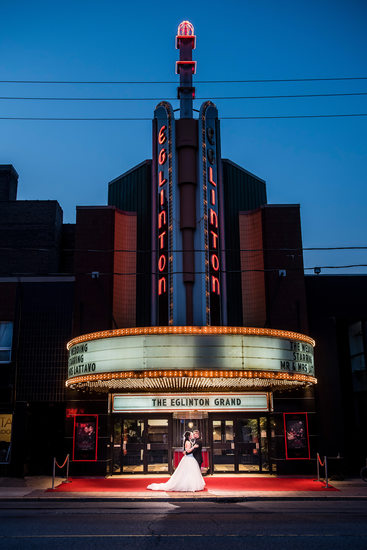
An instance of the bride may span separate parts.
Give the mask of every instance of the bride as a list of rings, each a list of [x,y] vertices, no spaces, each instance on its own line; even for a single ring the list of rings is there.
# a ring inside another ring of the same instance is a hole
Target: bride
[[[203,490],[205,486],[205,482],[202,476],[200,467],[197,461],[192,454],[197,447],[197,445],[192,445],[191,443],[192,433],[188,431],[184,435],[184,449],[185,453],[175,471],[168,481],[164,483],[153,483],[147,486],[147,489],[153,490],[170,491],[183,491],[187,492],[192,491],[199,491]]]

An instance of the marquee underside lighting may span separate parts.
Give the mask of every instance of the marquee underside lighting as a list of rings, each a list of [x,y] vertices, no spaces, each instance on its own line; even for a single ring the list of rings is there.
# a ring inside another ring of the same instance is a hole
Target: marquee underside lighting
[[[155,390],[179,392],[183,390],[189,390],[212,391],[216,390],[265,389],[269,391],[311,386],[317,383],[317,378],[294,373],[284,373],[248,371],[144,371],[142,372],[118,372],[80,376],[67,381],[66,386],[71,389],[89,389],[104,392],[115,390],[146,391]]]

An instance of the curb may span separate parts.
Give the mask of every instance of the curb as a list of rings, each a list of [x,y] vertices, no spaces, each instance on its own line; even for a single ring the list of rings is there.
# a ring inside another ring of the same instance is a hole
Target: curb
[[[18,497],[0,498],[0,505],[3,504],[13,502],[21,503],[36,502],[48,503],[53,502],[57,503],[76,502],[116,502],[168,502],[172,503],[179,502],[196,502],[194,503],[207,502],[236,503],[241,502],[270,501],[355,501],[367,501],[367,496],[328,496],[312,496],[308,497],[302,496],[286,496],[282,497],[276,496],[253,496],[233,497],[229,496],[203,497],[198,498],[190,497],[178,497],[174,498],[160,497],[151,498],[147,497],[70,497],[59,497]]]

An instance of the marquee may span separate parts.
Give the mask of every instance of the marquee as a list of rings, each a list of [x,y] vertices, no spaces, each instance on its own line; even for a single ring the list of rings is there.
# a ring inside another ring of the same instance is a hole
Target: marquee
[[[68,345],[69,353],[67,387],[90,382],[109,382],[110,387],[122,387],[121,380],[132,379],[139,380],[152,379],[201,379],[201,383],[206,379],[233,379],[272,380],[294,381],[306,384],[315,383],[314,373],[314,343],[312,339],[303,335],[286,331],[278,331],[271,329],[255,329],[240,327],[147,327],[149,328],[123,329],[85,335],[72,340]],[[135,388],[144,387],[140,383],[135,383]],[[113,380],[121,383],[114,386]]]

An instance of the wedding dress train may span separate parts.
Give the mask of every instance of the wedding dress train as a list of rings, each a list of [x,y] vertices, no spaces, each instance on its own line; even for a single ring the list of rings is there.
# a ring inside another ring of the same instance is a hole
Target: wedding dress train
[[[199,464],[192,454],[184,455],[175,471],[168,481],[164,483],[153,483],[147,486],[147,489],[165,491],[182,491],[186,492],[197,491],[202,491],[205,487],[205,482],[202,476]]]

